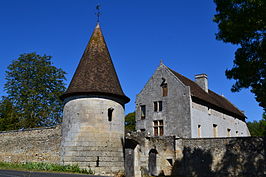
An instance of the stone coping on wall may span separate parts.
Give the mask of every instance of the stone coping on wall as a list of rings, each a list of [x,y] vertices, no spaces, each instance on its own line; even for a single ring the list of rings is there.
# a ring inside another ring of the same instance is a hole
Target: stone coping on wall
[[[61,124],[56,124],[58,125],[48,127],[44,127],[32,128],[23,129],[15,130],[1,131],[0,130],[0,134],[8,133],[17,132],[21,132],[30,131],[39,130],[52,129],[61,128]]]
[[[249,139],[258,138],[266,138],[262,136],[261,137],[259,136],[242,136],[240,137],[214,137],[200,138],[180,138],[176,137],[176,140],[180,139],[185,140],[199,140],[210,139],[208,140],[213,139],[246,139],[251,138]]]

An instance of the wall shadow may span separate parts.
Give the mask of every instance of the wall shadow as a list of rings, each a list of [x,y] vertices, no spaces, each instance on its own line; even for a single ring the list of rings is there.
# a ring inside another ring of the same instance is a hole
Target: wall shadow
[[[245,137],[247,138],[237,138],[233,140],[230,141],[226,146],[226,150],[221,161],[220,162],[217,166],[216,176],[219,177],[235,176],[252,177],[260,177],[264,176],[265,164],[265,137],[263,138],[255,138],[251,137],[249,138]]]
[[[183,158],[175,161],[172,170],[172,176],[179,177],[263,177],[265,169],[265,138],[244,137],[246,138],[235,138],[226,143],[226,145],[209,147],[203,142],[206,141],[206,144],[208,140],[202,140],[202,147],[193,147],[195,148],[187,147],[183,147]]]
[[[196,148],[192,149],[189,147],[184,147],[183,152],[183,158],[180,160],[176,160],[173,166],[172,173],[171,177],[172,176],[184,177],[193,176],[211,177],[215,175],[214,174],[211,170],[212,160],[213,160],[210,151],[205,151],[199,148]]]

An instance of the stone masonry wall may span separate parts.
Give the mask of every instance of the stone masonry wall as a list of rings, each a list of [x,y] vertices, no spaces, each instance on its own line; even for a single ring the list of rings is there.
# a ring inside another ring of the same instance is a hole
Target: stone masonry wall
[[[149,153],[153,148],[158,152],[156,156],[156,163],[155,167],[157,172],[156,175],[160,175],[184,177],[256,177],[262,177],[266,174],[265,157],[265,137],[247,137],[223,138],[175,139],[175,137],[145,137],[141,134],[132,133],[126,136],[126,176],[129,177],[140,177],[144,175],[150,175]],[[134,140],[135,144],[134,146],[128,146],[127,142],[131,142],[128,140]],[[132,158],[127,158],[130,154]],[[134,169],[130,168],[134,165]],[[133,162],[128,161],[133,159]]]
[[[145,131],[146,135],[150,136],[154,136],[154,125],[153,121],[163,121],[163,136],[173,136],[185,138],[191,138],[191,114],[190,103],[191,105],[189,87],[184,85],[167,67],[162,64],[161,63],[153,75],[146,84],[142,91],[137,95],[136,100],[136,129]],[[161,85],[163,81],[163,78],[165,83],[167,83],[168,92],[168,96],[163,96],[163,93]],[[162,101],[162,110],[154,111],[154,102],[159,102],[157,101]],[[146,106],[146,114],[145,118],[141,118],[141,106]]]
[[[173,136],[163,137],[145,137],[143,132],[138,133],[134,132],[135,133],[128,134],[126,138],[125,161],[126,177],[139,177],[147,175],[150,175],[149,155],[152,150],[156,150],[156,159],[155,175],[163,175],[170,176],[171,174],[172,166],[175,159],[175,139]],[[128,144],[132,142],[132,140],[137,143],[136,146],[131,146]],[[135,162],[130,162],[131,159]]]
[[[77,97],[69,98],[64,107],[64,113],[62,127],[61,157],[62,163],[66,165],[71,164],[78,164],[82,168],[88,168],[94,171],[96,175],[108,175],[113,176],[118,173],[124,172],[124,154],[123,150],[124,140],[124,107],[116,101],[105,97],[91,96],[79,96]],[[113,118],[109,119],[108,112],[108,108],[113,108],[112,117]]]
[[[0,132],[0,161],[9,162],[39,162],[60,163],[60,153],[61,131],[61,125],[56,127],[46,128],[32,129],[20,131],[16,131]]]
[[[172,171],[172,176],[199,177],[203,176],[206,177],[210,177],[214,176],[221,177],[262,177],[266,173],[265,169],[265,138],[255,137],[238,137],[236,138],[222,138],[188,139],[180,139],[176,140],[176,156],[177,158],[174,164]]]
[[[206,106],[193,102],[192,103],[191,126],[192,138],[210,138],[215,136],[218,137],[240,137],[250,136],[250,135],[249,131],[245,122],[237,118],[210,108],[209,110],[207,106]],[[214,135],[214,130],[213,125],[215,124],[217,125],[216,130],[217,128],[216,135]]]

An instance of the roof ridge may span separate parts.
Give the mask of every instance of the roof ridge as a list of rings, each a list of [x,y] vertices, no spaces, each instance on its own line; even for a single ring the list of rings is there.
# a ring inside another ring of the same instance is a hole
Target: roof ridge
[[[168,67],[167,67],[182,83],[190,87],[191,96],[193,96],[201,100],[213,105],[230,112],[235,114],[239,116],[240,117],[245,117],[245,115],[234,105],[228,100],[215,92],[209,89],[207,89],[211,92],[208,92],[208,93],[199,86],[196,82],[177,72]]]

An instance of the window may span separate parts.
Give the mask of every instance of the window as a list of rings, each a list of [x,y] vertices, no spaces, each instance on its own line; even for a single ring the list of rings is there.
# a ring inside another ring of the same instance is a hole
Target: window
[[[213,136],[216,137],[218,136],[218,126],[215,124],[213,124]]]
[[[163,120],[158,120],[160,121],[153,121],[154,132],[154,136],[163,136],[164,134]]]
[[[198,125],[198,137],[201,137],[201,125]]]
[[[166,81],[166,79],[164,78],[161,79],[163,80],[160,86],[162,87],[162,96],[164,97],[168,95],[168,89]]]
[[[142,105],[140,106],[141,110],[141,119],[145,119],[146,115],[146,106],[144,105]]]
[[[227,136],[230,137],[231,135],[231,129],[227,129]]]
[[[112,121],[112,115],[114,108],[108,108],[108,121]]]
[[[236,131],[236,136],[238,136],[238,131]]]
[[[167,96],[168,94],[168,90],[167,85],[166,87],[162,87],[163,97]]]
[[[162,110],[162,101],[155,101],[154,104],[154,112],[161,112]]]
[[[162,110],[162,101],[159,101],[159,112],[163,111]]]
[[[158,110],[158,102],[154,102],[154,112],[157,112]]]

